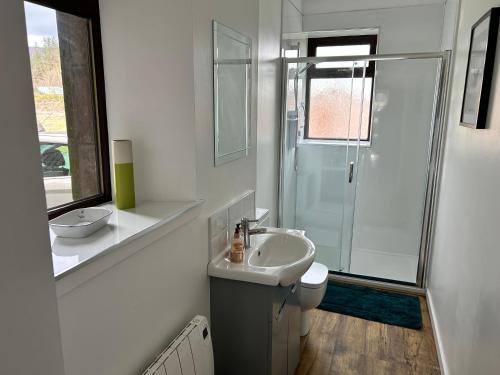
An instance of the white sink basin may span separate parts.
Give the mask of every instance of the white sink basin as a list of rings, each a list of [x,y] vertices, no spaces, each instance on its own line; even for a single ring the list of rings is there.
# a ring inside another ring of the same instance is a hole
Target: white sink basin
[[[314,261],[315,249],[314,244],[305,236],[303,231],[277,228],[267,228],[267,233],[251,235],[251,248],[246,250],[245,258],[242,263],[233,263],[229,261],[226,251],[215,257],[208,266],[208,272],[210,276],[269,285],[278,285],[287,286],[298,280],[307,270]]]
[[[273,267],[289,265],[300,260],[305,257],[310,249],[307,242],[301,237],[288,234],[262,234],[256,239],[261,242],[257,251],[253,251],[248,260],[249,265],[264,267]]]

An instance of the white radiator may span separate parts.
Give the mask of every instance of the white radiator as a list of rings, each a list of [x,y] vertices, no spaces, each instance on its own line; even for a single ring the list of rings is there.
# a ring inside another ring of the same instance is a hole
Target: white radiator
[[[214,375],[214,370],[212,344],[210,332],[206,317],[197,315],[163,351],[143,373],[143,375]]]

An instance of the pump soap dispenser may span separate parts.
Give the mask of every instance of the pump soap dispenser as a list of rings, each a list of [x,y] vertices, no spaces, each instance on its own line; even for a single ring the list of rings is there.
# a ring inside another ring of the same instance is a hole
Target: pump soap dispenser
[[[237,224],[234,233],[231,243],[231,248],[229,254],[230,261],[236,263],[240,263],[243,261],[244,257],[244,250],[245,252],[243,239],[241,235],[240,224]]]

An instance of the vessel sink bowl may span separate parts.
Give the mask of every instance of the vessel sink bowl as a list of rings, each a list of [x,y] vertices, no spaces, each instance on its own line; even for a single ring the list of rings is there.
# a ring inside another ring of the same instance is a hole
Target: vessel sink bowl
[[[87,237],[107,224],[112,213],[112,211],[108,209],[99,207],[91,207],[73,210],[49,221],[49,226],[57,237],[78,238],[82,238]]]
[[[251,248],[247,249],[243,263],[233,263],[227,258],[227,253],[221,254],[213,259],[208,268],[208,272],[210,276],[269,285],[278,285],[287,286],[297,281],[307,270],[314,261],[315,251],[315,246],[305,235],[303,231],[277,228],[267,228],[267,233],[251,235]]]

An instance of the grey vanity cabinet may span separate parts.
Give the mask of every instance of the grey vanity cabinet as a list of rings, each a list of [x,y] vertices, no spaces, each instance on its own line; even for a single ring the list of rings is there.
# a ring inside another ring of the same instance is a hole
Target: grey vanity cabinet
[[[299,359],[300,353],[300,308],[297,289],[294,285],[286,287],[276,286],[270,286],[212,277],[210,281],[211,315],[211,328],[216,375],[294,375]]]

